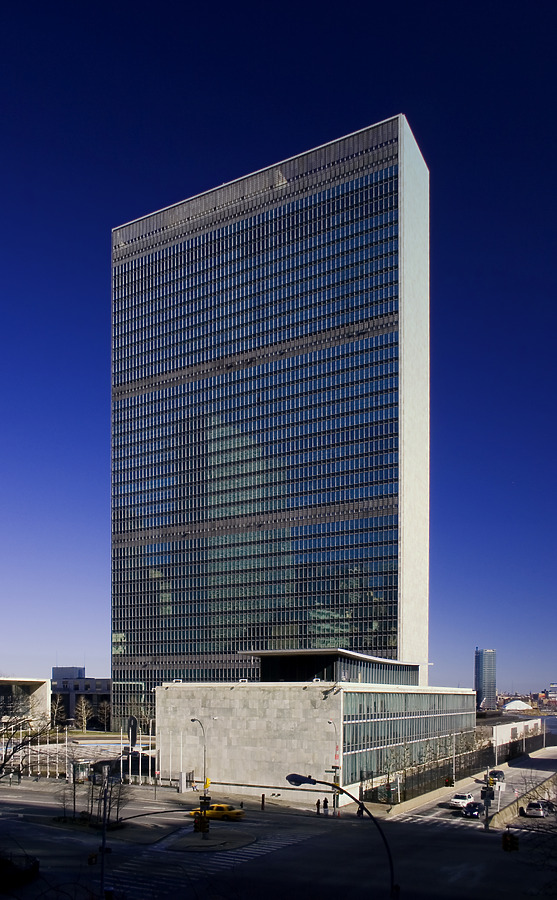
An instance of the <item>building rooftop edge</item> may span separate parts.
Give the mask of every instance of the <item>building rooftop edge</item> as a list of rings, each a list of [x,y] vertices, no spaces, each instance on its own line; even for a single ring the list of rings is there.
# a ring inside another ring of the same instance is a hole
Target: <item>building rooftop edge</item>
[[[264,681],[196,682],[178,681],[164,682],[156,687],[156,691],[170,688],[227,688],[235,687],[246,688],[274,688],[295,687],[302,688],[313,687],[321,690],[323,687],[341,689],[348,691],[356,691],[373,689],[382,692],[415,692],[432,694],[439,693],[447,693],[463,695],[471,695],[476,692],[470,688],[429,686],[423,685],[400,685],[369,682],[327,681],[322,680],[298,681]]]
[[[295,656],[320,656],[324,655],[337,656],[341,656],[362,661],[383,663],[393,665],[420,666],[418,662],[403,660],[382,658],[337,647],[335,648],[314,648],[302,649],[296,648],[277,650],[239,651],[238,655],[245,657]]]
[[[340,137],[316,146],[249,173],[185,198],[179,201],[148,213],[116,226],[112,230],[112,234],[135,223],[159,214],[167,210],[173,209],[185,203],[210,194],[213,192],[237,183],[254,176],[261,174],[274,168],[285,164],[293,160],[352,137],[396,119],[405,119],[405,114],[399,113]]]

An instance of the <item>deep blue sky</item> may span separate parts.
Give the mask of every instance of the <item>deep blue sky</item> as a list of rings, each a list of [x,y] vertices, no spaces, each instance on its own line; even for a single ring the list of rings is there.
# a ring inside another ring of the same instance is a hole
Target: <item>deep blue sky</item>
[[[557,121],[555,116],[557,4],[553,1],[384,2],[255,4],[122,3],[31,3],[5,4],[0,18],[1,214],[0,266],[2,315],[0,471],[2,479],[0,527],[1,581],[0,674],[48,676],[52,665],[84,665],[92,676],[109,674],[109,560],[110,230],[117,225],[401,112],[406,114],[431,171],[432,478],[431,511],[431,683],[472,686],[475,645],[498,650],[498,684],[501,689],[538,690],[557,679],[555,646],[556,480],[555,362],[556,308],[555,174]]]

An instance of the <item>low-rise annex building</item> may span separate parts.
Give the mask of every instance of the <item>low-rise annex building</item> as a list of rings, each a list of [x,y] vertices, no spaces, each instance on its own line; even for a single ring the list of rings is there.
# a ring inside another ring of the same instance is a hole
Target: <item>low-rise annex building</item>
[[[419,764],[429,752],[447,752],[446,748],[471,737],[475,728],[475,692],[469,689],[419,686],[419,667],[341,650],[269,651],[261,656],[262,682],[201,683],[171,682],[156,689],[158,766],[162,779],[178,779],[179,772],[194,772],[195,781],[201,785],[206,776],[220,793],[280,794],[283,799],[300,795],[300,791],[289,787],[284,778],[291,772],[300,772],[321,780],[336,781],[354,794],[390,777],[393,772]]]
[[[25,716],[32,720],[40,719],[44,717],[50,718],[51,708],[51,679],[23,678],[0,677],[0,715],[4,716],[13,714]]]

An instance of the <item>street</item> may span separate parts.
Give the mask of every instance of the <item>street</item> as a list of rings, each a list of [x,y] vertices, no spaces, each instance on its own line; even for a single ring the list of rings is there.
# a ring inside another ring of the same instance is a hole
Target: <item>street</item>
[[[310,808],[293,809],[271,800],[263,811],[255,800],[245,799],[245,819],[239,822],[212,822],[208,840],[195,833],[188,810],[198,805],[198,796],[159,788],[155,799],[153,787],[131,788],[122,815],[128,819],[123,829],[109,832],[105,857],[104,886],[113,889],[114,900],[158,900],[184,897],[241,900],[299,898],[309,900],[348,893],[380,898],[390,896],[389,867],[382,839],[368,817],[356,818],[354,806],[343,808],[340,817],[318,815]],[[393,856],[396,883],[403,898],[478,898],[554,896],[557,884],[555,820],[518,820],[512,827],[520,827],[520,852],[506,854],[501,847],[501,831],[484,831],[483,822],[466,819],[438,800],[380,819]],[[20,900],[71,898],[82,900],[100,896],[101,876],[100,832],[85,825],[69,827],[52,820],[61,815],[60,792],[67,786],[43,781],[10,786],[0,783],[0,846],[4,852],[25,852],[41,860],[39,880],[9,895]],[[505,770],[508,797],[533,778],[533,770],[541,781],[555,768],[555,761],[541,755],[520,760]],[[86,808],[88,786],[78,784],[76,810]],[[482,785],[479,779],[464,787],[478,797]]]

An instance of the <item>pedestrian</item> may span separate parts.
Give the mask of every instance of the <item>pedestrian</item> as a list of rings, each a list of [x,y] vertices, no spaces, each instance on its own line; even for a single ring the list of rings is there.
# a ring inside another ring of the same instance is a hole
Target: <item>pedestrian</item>
[[[9,783],[10,787],[12,786],[13,774],[11,771],[9,774]]]
[[[320,815],[321,809],[320,811],[321,802],[320,804],[320,799],[318,798],[315,805],[316,805],[316,814],[319,815]]]
[[[329,806],[327,797],[325,797],[323,801],[323,813],[326,817],[328,814],[328,806]]]
[[[363,815],[363,808],[362,804],[359,804],[356,813],[357,817],[362,817]]]

